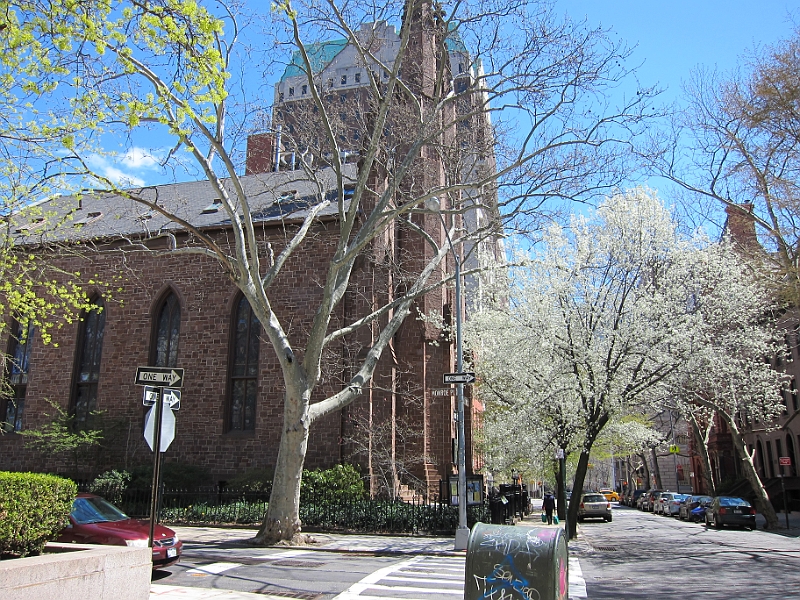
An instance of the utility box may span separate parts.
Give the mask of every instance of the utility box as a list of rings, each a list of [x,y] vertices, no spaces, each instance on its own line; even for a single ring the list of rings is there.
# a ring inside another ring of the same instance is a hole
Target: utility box
[[[568,600],[568,551],[564,530],[560,528],[525,527],[478,523],[472,528],[467,545],[464,600],[476,600],[490,598],[502,598],[506,600]]]

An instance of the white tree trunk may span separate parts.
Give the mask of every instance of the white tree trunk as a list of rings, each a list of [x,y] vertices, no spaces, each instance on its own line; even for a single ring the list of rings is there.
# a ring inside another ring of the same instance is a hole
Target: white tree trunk
[[[304,461],[306,456],[309,433],[308,400],[309,392],[298,393],[287,390],[284,405],[284,425],[280,441],[272,489],[268,509],[258,533],[254,539],[257,544],[268,545],[283,541],[298,543],[302,542],[299,508],[300,490]]]

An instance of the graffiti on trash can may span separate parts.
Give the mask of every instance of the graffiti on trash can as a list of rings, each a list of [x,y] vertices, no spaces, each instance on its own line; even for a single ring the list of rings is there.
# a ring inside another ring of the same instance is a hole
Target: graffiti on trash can
[[[502,563],[494,565],[493,573],[482,577],[474,574],[475,581],[482,593],[481,598],[487,600],[510,600],[514,599],[541,600],[541,596],[538,590],[530,586],[529,582],[515,566],[513,558],[509,554]]]
[[[494,565],[491,573],[483,575],[473,574],[475,584],[481,593],[481,600],[541,600],[541,594],[515,564],[515,560],[526,563],[523,567],[525,572],[530,573],[534,562],[548,551],[549,543],[556,534],[554,530],[531,530],[523,537],[518,529],[498,528],[483,532],[480,547],[504,555],[503,561]],[[562,561],[559,577],[559,587],[565,592],[559,596],[566,599],[566,568]]]
[[[521,554],[529,557],[531,561],[536,560],[543,549],[554,535],[555,530],[539,530],[531,529],[523,539],[519,534],[519,530],[515,530],[506,527],[485,531],[480,544],[480,548],[489,548],[505,555],[513,554],[517,555]]]

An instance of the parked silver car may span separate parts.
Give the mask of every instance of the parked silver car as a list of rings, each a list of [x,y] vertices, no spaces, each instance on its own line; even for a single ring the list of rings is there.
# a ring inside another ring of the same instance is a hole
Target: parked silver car
[[[578,522],[582,522],[588,518],[601,518],[608,522],[612,522],[611,502],[609,502],[603,494],[597,493],[586,493],[581,496],[577,517]]]
[[[675,493],[671,494],[671,498],[663,499],[661,509],[663,515],[668,516],[679,516],[681,505],[690,496],[687,494],[683,494]]]

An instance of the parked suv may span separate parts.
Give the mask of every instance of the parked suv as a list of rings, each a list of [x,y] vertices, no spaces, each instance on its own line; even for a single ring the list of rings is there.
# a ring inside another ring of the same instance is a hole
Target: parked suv
[[[586,493],[581,496],[577,517],[578,522],[582,522],[587,518],[601,518],[608,522],[612,522],[611,504],[603,494],[595,492],[591,493]]]

